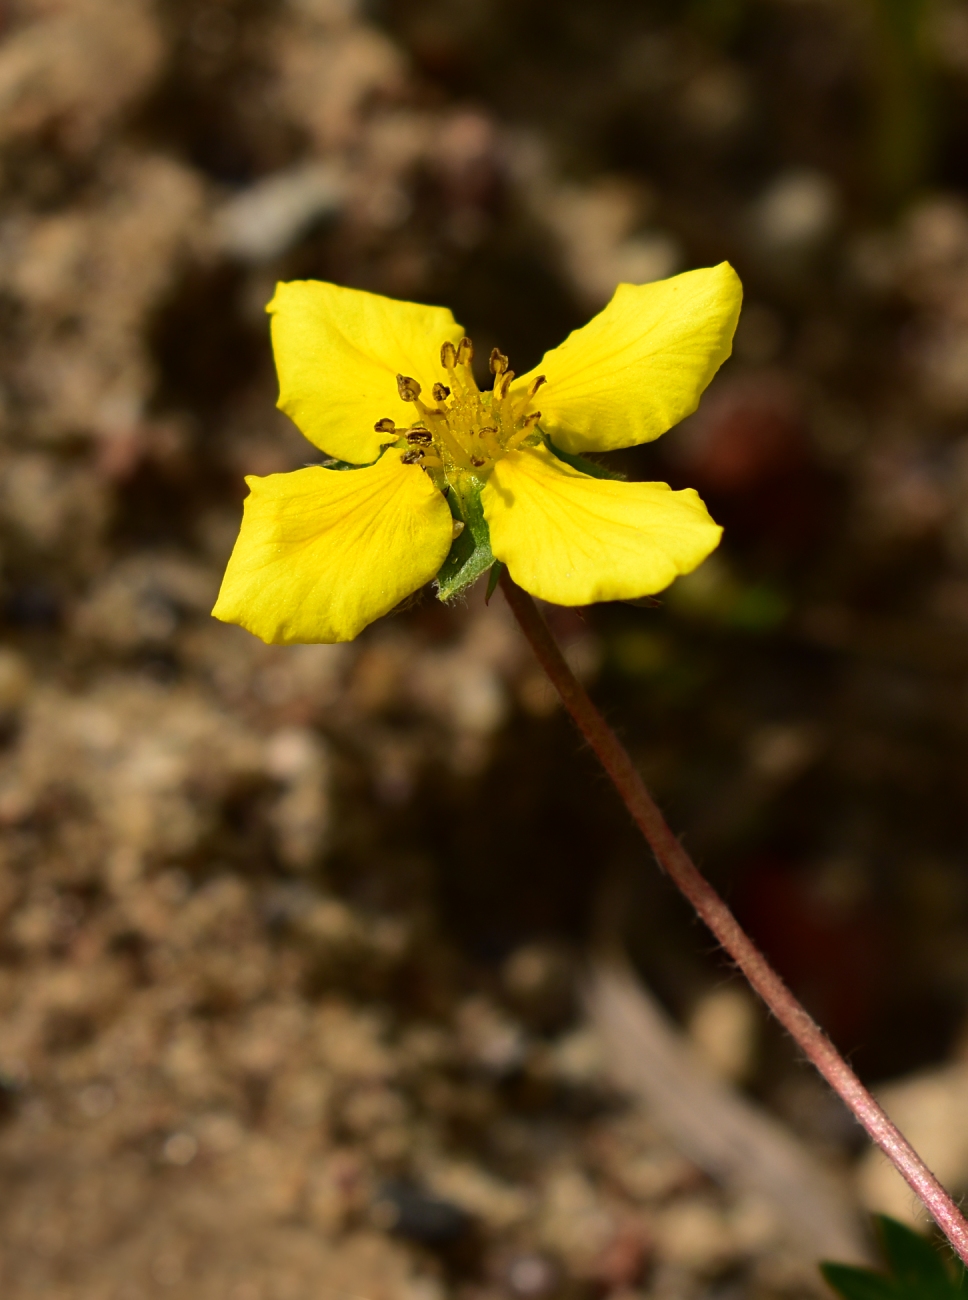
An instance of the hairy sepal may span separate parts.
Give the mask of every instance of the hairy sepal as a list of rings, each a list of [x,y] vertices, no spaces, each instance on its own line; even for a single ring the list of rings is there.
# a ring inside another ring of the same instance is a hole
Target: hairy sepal
[[[461,594],[495,563],[491,549],[489,529],[483,511],[480,494],[485,482],[473,475],[465,475],[458,489],[451,488],[446,497],[453,517],[464,524],[464,528],[454,541],[436,579],[438,600],[447,601]]]
[[[550,438],[546,438],[545,442],[551,453],[559,460],[582,473],[594,478],[621,481],[626,481],[627,475],[610,467],[582,456],[564,451],[553,443]]]

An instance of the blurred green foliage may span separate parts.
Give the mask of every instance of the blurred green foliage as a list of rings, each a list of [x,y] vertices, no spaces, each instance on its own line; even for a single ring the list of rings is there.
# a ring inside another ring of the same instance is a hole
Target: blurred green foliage
[[[949,1266],[942,1254],[923,1236],[888,1216],[876,1216],[875,1220],[888,1267],[887,1274],[868,1269],[828,1262],[821,1265],[821,1271],[828,1284],[845,1300],[951,1300],[965,1295],[968,1290],[965,1267],[960,1264]]]
[[[929,177],[935,151],[933,99],[933,69],[929,39],[932,0],[873,0],[873,77],[874,83],[872,156],[880,200],[892,209],[913,193]]]

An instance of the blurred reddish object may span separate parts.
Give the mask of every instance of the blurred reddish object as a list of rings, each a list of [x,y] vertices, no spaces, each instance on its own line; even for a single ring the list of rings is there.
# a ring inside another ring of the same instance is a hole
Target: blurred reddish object
[[[798,997],[843,1050],[854,1048],[868,1035],[876,1012],[883,968],[883,934],[876,918],[871,915],[868,898],[832,887],[824,872],[811,873],[778,859],[762,859],[747,871],[736,905],[737,916]]]
[[[636,1219],[631,1219],[622,1225],[597,1258],[592,1269],[592,1279],[611,1292],[633,1287],[642,1281],[652,1253],[653,1243],[644,1223]]]
[[[667,449],[683,485],[694,486],[705,496],[715,518],[740,538],[763,538],[779,544],[786,550],[800,550],[814,542],[823,514],[826,484],[818,466],[812,461],[802,404],[793,382],[776,371],[718,383],[695,415],[685,422]]]
[[[684,425],[677,449],[680,462],[707,490],[728,495],[747,491],[766,482],[804,469],[809,459],[800,406],[791,383],[778,373],[745,378],[717,386],[704,402],[700,411]]]

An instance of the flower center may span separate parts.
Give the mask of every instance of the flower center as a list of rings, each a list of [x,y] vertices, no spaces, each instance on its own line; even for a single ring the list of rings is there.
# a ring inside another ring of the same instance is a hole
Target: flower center
[[[486,477],[495,462],[509,452],[540,440],[537,425],[542,413],[531,408],[535,394],[546,381],[544,376],[537,376],[524,394],[510,395],[514,372],[508,368],[508,358],[495,348],[490,355],[490,369],[495,378],[492,391],[480,392],[472,372],[473,343],[465,336],[456,348],[449,340],[441,346],[441,363],[448,381],[435,383],[432,390],[433,406],[423,401],[421,384],[409,376],[396,376],[400,399],[413,404],[419,417],[407,428],[400,428],[389,418],[378,421],[374,428],[392,441],[406,446],[405,461],[435,472],[457,487],[462,476]]]

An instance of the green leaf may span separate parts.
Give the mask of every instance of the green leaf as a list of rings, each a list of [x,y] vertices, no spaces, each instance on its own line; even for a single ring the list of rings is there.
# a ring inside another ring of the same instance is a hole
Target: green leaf
[[[888,1274],[881,1274],[868,1269],[827,1262],[820,1264],[822,1274],[830,1286],[845,1300],[955,1300],[966,1295],[965,1269],[959,1264],[955,1271],[950,1270],[946,1256],[921,1234],[893,1219],[883,1215],[874,1217],[889,1268]]]
[[[465,526],[455,541],[437,576],[436,582],[438,599],[445,601],[453,598],[465,590],[494,564],[489,532],[481,501],[482,481],[467,474],[462,480],[460,493],[452,487],[447,496],[452,515]]]
[[[901,1293],[890,1279],[869,1269],[827,1262],[820,1264],[820,1271],[832,1289],[846,1300],[901,1300]]]
[[[579,471],[594,478],[622,481],[626,481],[626,475],[600,463],[589,460],[581,456],[565,452],[553,444],[550,439],[546,439],[546,445],[555,457]]]
[[[901,1294],[925,1299],[948,1300],[957,1292],[942,1257],[931,1243],[917,1232],[888,1216],[875,1216],[878,1230],[890,1268],[899,1285]]]

